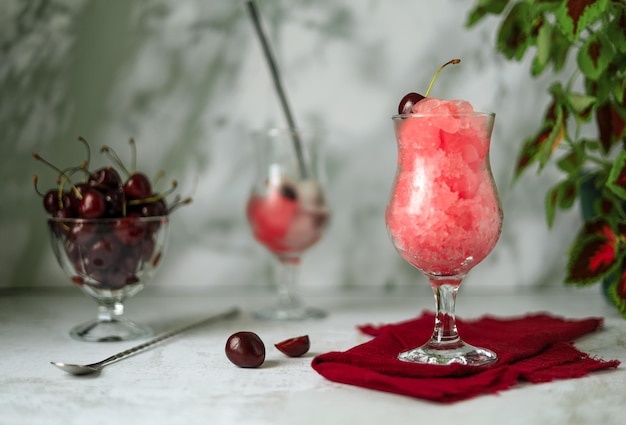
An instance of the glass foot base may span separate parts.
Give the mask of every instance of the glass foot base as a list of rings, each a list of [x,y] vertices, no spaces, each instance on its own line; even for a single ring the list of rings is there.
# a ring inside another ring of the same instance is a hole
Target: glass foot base
[[[482,366],[491,364],[497,361],[497,355],[490,350],[472,346],[461,341],[452,348],[445,348],[435,346],[429,343],[417,348],[403,352],[398,355],[398,359],[402,361],[424,364],[442,365],[461,364],[473,366]]]
[[[326,317],[327,313],[322,310],[312,307],[301,306],[295,307],[278,307],[269,307],[252,313],[254,317],[261,320],[280,321],[297,321],[313,319],[320,319]]]
[[[104,321],[95,319],[79,325],[70,330],[70,336],[75,339],[80,341],[95,342],[110,342],[125,341],[149,337],[153,335],[153,330],[149,327],[144,325],[140,325],[126,319],[117,319]]]

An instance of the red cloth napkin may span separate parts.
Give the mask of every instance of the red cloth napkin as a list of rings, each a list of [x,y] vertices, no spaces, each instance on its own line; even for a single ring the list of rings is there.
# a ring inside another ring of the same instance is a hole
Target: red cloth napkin
[[[455,402],[487,393],[493,393],[510,388],[521,380],[533,383],[547,382],[557,379],[578,378],[598,369],[615,368],[621,363],[617,360],[605,361],[592,357],[576,349],[570,342],[576,338],[599,329],[603,322],[601,318],[566,319],[544,314],[531,314],[523,317],[501,318],[486,316],[477,320],[465,321],[457,318],[457,327],[462,338],[468,343],[495,351],[500,359],[494,364],[480,367],[455,364],[447,366],[413,364],[396,360],[397,353],[424,344],[432,333],[434,320],[433,313],[423,313],[419,318],[399,323],[379,326],[365,325],[357,327],[364,333],[375,336],[372,340],[343,352],[330,352],[318,355],[312,360],[312,366],[319,374],[332,381],[439,402]]]

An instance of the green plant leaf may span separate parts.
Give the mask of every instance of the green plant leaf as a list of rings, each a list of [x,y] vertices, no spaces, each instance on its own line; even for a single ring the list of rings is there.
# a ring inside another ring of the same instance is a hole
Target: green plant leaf
[[[559,184],[559,206],[562,210],[566,210],[571,208],[575,202],[577,198],[578,194],[578,188],[575,179],[568,179]]]
[[[616,49],[621,53],[626,53],[626,8],[623,7],[619,10],[616,6],[616,14],[614,18],[607,27],[607,32]]]
[[[538,161],[540,165],[539,171],[543,168],[550,158],[553,152],[563,139],[565,130],[564,119],[565,113],[561,105],[554,101],[548,108],[541,129],[532,137],[525,140],[520,150],[514,171],[514,179],[517,179],[529,166]]]
[[[561,6],[562,0],[537,0],[532,2],[531,1],[532,5],[533,13],[537,14],[541,13],[550,12],[554,12],[558,10]]]
[[[517,2],[511,9],[503,21],[499,29],[497,41],[497,49],[504,54],[506,58],[511,59],[520,60],[523,56],[529,44],[529,36],[532,29],[532,22],[530,12],[530,5],[526,2]]]
[[[552,42],[553,38],[552,34],[553,30],[549,23],[543,21],[543,22],[538,31],[536,41],[537,50],[531,66],[531,74],[534,76],[541,74],[550,60],[552,49]]]
[[[596,104],[597,99],[593,96],[590,96],[578,93],[567,93],[567,100],[569,106],[570,106],[572,111],[578,119],[585,121],[589,119],[591,116],[592,109]]]
[[[556,149],[564,138],[565,134],[565,121],[566,113],[560,104],[554,103],[554,107],[550,109],[549,116],[545,121],[547,133],[543,133],[538,141],[538,146],[537,159],[540,163],[542,169],[547,163]]]
[[[602,147],[605,153],[609,152],[615,143],[619,142],[626,134],[626,122],[617,110],[617,106],[606,103],[596,108],[596,124],[597,122]]]
[[[498,15],[502,13],[508,4],[510,0],[478,0],[475,8],[471,10],[468,16],[468,19],[466,23],[466,27],[471,27],[477,23],[484,18],[487,14],[493,14]]]
[[[552,36],[550,59],[552,61],[555,71],[560,71],[565,66],[570,48],[574,45],[572,43],[557,27],[553,27]]]
[[[579,286],[592,284],[605,277],[615,270],[620,263],[618,256],[618,239],[612,228],[607,221],[602,218],[597,218],[585,224],[577,236],[572,247],[566,270],[566,283],[580,285]]]
[[[594,80],[598,80],[602,74],[606,71],[608,66],[614,57],[614,50],[608,38],[602,32],[596,32],[589,37],[578,51],[577,62],[580,69],[583,74],[590,79]]]
[[[565,35],[572,41],[578,38],[581,32],[594,23],[601,19],[606,10],[607,4],[610,0],[565,0],[555,14],[557,23]]]
[[[626,75],[625,77],[617,81],[615,85],[613,87],[613,94],[615,97],[618,103],[625,105],[626,101]]]
[[[564,157],[557,161],[557,167],[566,173],[571,175],[575,175],[579,174],[582,168],[586,156],[585,155],[584,150],[581,145],[575,145],[572,150],[567,153]]]
[[[557,206],[559,202],[559,190],[557,185],[549,190],[546,195],[545,203],[545,207],[546,221],[549,228],[551,228],[553,224],[556,213]]]
[[[606,184],[608,188],[620,198],[626,200],[626,151],[622,151],[617,157],[614,162],[610,172],[609,177]]]
[[[578,195],[578,188],[575,179],[566,179],[561,182],[548,191],[545,202],[546,206],[546,220],[549,227],[552,227],[557,208],[564,210],[570,209],[573,205]]]
[[[623,259],[622,261],[621,268],[620,267],[621,273],[616,273],[610,276],[611,279],[609,287],[607,292],[610,299],[613,303],[617,309],[622,315],[625,320],[626,318],[626,265]]]
[[[609,79],[601,78],[599,80],[595,81],[585,77],[585,90],[587,94],[596,97],[598,104],[602,104],[608,102],[610,99],[610,95],[612,87],[611,81]]]
[[[623,109],[616,105],[612,109],[611,113],[612,127],[612,136],[615,142],[617,142],[622,139],[626,138],[626,119],[624,118],[626,115],[626,109]]]

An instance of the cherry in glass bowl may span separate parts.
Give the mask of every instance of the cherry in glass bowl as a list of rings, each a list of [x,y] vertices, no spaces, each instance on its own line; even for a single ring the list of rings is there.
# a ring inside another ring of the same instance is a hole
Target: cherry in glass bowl
[[[70,335],[77,340],[94,342],[131,340],[151,336],[153,331],[147,326],[136,323],[128,319],[124,313],[124,301],[140,292],[161,264],[164,255],[168,232],[169,221],[167,216],[141,217],[128,216],[117,218],[52,218],[47,221],[51,243],[56,259],[71,280],[98,303],[98,312],[96,318],[75,327],[70,331]]]

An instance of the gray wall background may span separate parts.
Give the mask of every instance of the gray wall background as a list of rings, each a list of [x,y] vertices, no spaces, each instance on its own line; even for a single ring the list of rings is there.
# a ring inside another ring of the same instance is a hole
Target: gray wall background
[[[80,162],[86,153],[75,137],[81,135],[91,142],[95,164],[108,163],[97,149],[107,143],[128,159],[128,138],[136,138],[139,167],[151,175],[162,169],[179,181],[181,194],[194,193],[194,203],[173,215],[169,249],[161,270],[151,284],[169,290],[184,289],[202,291],[223,286],[269,286],[270,256],[250,237],[243,211],[253,165],[247,132],[264,126],[284,123],[264,58],[241,0],[1,0],[0,5],[0,154],[2,181],[0,188],[0,287],[69,285],[53,258],[46,232],[46,216],[32,187],[32,174],[39,174],[42,190],[53,184],[55,175],[30,157],[36,151],[62,167]],[[497,112],[491,155],[492,166],[505,209],[505,223],[501,240],[492,254],[469,275],[463,290],[496,290],[500,288],[561,285],[566,249],[579,222],[577,210],[558,216],[557,224],[550,232],[545,225],[543,203],[546,189],[557,181],[557,172],[550,169],[539,177],[528,172],[515,186],[510,183],[520,141],[535,129],[548,102],[546,92],[551,76],[529,77],[530,54],[520,63],[509,63],[495,52],[494,43],[499,22],[493,17],[469,31],[463,24],[473,2],[456,0],[261,0],[257,1],[281,67],[292,107],[300,124],[321,124],[327,128],[328,190],[334,216],[324,239],[303,258],[302,289],[311,291],[337,287],[394,287],[421,284],[422,278],[397,255],[386,234],[383,215],[395,168],[396,150],[390,118],[406,91],[425,91],[437,67],[458,56],[463,63],[443,71],[431,94],[435,97],[468,99],[478,109]]]

